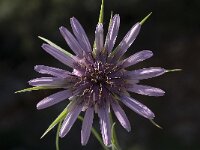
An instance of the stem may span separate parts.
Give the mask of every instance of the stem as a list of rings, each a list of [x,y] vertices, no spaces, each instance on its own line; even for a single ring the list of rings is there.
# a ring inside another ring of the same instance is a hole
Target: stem
[[[98,132],[92,127],[91,132],[92,130],[92,133],[96,138],[103,148],[104,150],[108,150],[110,149],[106,147],[103,142]],[[83,117],[82,116],[78,116],[78,119],[81,121],[83,121]]]
[[[59,150],[59,133],[61,126],[62,121],[60,121],[58,125],[57,131],[56,134],[56,150]]]

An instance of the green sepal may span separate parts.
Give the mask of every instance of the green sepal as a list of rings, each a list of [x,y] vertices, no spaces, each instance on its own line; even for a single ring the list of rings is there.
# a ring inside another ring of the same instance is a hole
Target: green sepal
[[[59,46],[47,39],[43,37],[39,36],[37,37],[39,38],[47,43],[52,46],[59,50],[67,55],[71,57],[73,57],[73,55]]]
[[[68,108],[67,106],[60,114],[50,125],[48,128],[41,137],[40,139],[41,139],[50,131],[59,123],[62,122],[66,115],[67,115],[68,111]],[[67,105],[69,106],[71,104]]]
[[[102,0],[100,12],[99,17],[99,22],[97,23],[102,23],[103,25],[104,13],[104,0]]]
[[[152,12],[150,12],[141,22],[140,20],[140,25],[143,25],[144,23],[144,21],[145,23],[147,19],[151,16]]]
[[[114,122],[112,125],[111,131],[112,137],[111,138],[112,146],[112,150],[120,150],[119,143],[118,145],[117,137],[116,133],[115,128],[116,123]]]
[[[161,129],[163,129],[163,128],[151,119],[149,119],[152,124]]]
[[[42,86],[35,86],[37,87],[26,88],[22,90],[16,91],[15,93],[29,92],[32,91],[41,90],[54,89],[58,87],[50,87],[44,86],[46,87]]]
[[[168,73],[169,72],[173,72],[182,71],[182,69],[173,69],[165,71]]]

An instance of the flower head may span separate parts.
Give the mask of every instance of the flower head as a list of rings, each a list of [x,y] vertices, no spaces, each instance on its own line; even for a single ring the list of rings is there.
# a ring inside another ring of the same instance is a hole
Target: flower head
[[[117,37],[120,24],[120,16],[117,14],[111,18],[107,35],[104,43],[104,34],[103,25],[100,21],[97,25],[95,33],[95,40],[94,47],[92,48],[87,36],[81,25],[76,18],[72,17],[70,21],[73,32],[73,34],[63,26],[59,28],[63,37],[74,54],[69,53],[51,42],[43,38],[48,44],[43,44],[42,47],[45,51],[64,64],[73,69],[72,72],[65,70],[42,65],[35,66],[36,71],[42,74],[52,75],[51,76],[38,78],[28,81],[31,86],[49,89],[60,89],[60,91],[41,100],[37,105],[37,109],[44,109],[69,98],[68,112],[62,124],[60,131],[60,137],[64,137],[70,130],[80,113],[83,111],[85,112],[81,133],[81,142],[83,146],[88,142],[95,112],[97,113],[100,120],[100,125],[103,141],[106,146],[111,145],[111,127],[109,115],[111,108],[121,124],[127,131],[132,130],[128,119],[125,113],[119,104],[122,103],[140,115],[151,120],[155,117],[154,113],[144,105],[130,96],[129,91],[143,95],[152,96],[164,96],[164,91],[158,88],[139,84],[141,80],[147,79],[159,76],[165,73],[165,69],[158,67],[145,68],[136,70],[128,71],[127,68],[145,60],[153,56],[152,51],[144,50],[136,53],[125,59],[123,57],[127,50],[135,40],[141,28],[141,22],[136,23],[125,36],[117,47],[114,49],[115,42]]]

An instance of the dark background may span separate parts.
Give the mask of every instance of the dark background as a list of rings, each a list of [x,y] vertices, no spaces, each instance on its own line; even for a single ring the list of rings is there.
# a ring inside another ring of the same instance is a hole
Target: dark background
[[[199,141],[200,133],[200,104],[199,97],[200,83],[199,76],[200,62],[199,58],[200,54],[200,0],[105,0],[105,24],[106,33],[111,10],[115,13],[119,13],[121,17],[121,24],[117,44],[135,22],[140,20],[152,11],[153,13],[149,20],[143,25],[139,36],[133,45],[126,54],[127,56],[142,49],[151,49],[154,53],[154,57],[146,62],[140,63],[137,67],[161,66],[168,69],[180,68],[184,71],[169,73],[157,78],[146,81],[144,83],[166,90],[166,96],[156,98],[137,95],[131,95],[146,105],[154,111],[156,115],[155,121],[165,129],[161,130],[152,125],[149,121],[139,116],[125,107],[132,126],[132,131],[128,134],[117,122],[117,129],[119,142],[123,150],[200,150],[200,145]],[[34,150],[55,149],[55,129],[48,134],[44,139],[40,140],[40,137],[49,125],[65,107],[68,102],[66,101],[53,107],[40,111],[36,110],[36,105],[38,101],[51,93],[51,91],[40,91],[14,94],[14,91],[28,87],[27,81],[33,78],[42,76],[34,72],[33,67],[37,64],[41,64],[64,68],[66,67],[41,49],[42,41],[36,37],[41,35],[53,41],[64,48],[68,49],[67,45],[62,38],[58,29],[62,24],[71,30],[69,22],[70,17],[74,16],[81,22],[87,33],[91,42],[94,40],[94,32],[97,21],[101,0],[0,0],[0,150]],[[61,150],[76,150],[80,149],[87,150],[101,149],[99,144],[92,135],[87,146],[82,147],[80,143],[80,137],[81,123],[77,121],[68,135],[62,139],[60,144]],[[97,116],[94,123],[97,128],[99,128]]]

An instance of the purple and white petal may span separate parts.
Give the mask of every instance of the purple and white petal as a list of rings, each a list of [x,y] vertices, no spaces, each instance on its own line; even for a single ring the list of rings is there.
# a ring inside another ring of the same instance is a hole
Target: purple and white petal
[[[40,101],[37,105],[37,109],[40,109],[38,110],[43,109],[49,107],[62,101],[72,96],[72,92],[68,90],[65,90],[58,92],[47,97]]]
[[[59,136],[62,138],[68,133],[75,122],[80,113],[81,113],[82,109],[83,106],[80,104],[76,103],[76,104],[73,109],[69,112],[63,122],[61,127]]]
[[[69,30],[64,27],[62,26],[59,28],[60,32],[67,43],[68,45],[74,53],[78,56],[82,56],[83,54],[83,50],[76,39],[75,38],[70,32],[71,31],[67,31]]]
[[[155,116],[153,112],[148,108],[144,105],[136,100],[130,97],[124,95],[123,94],[120,98],[123,103],[128,107],[140,115],[144,117],[149,119],[153,119]]]
[[[81,141],[82,145],[86,145],[89,139],[91,131],[93,121],[94,115],[94,108],[90,107],[86,110],[86,111],[82,125],[81,136]]]
[[[130,71],[126,73],[127,77],[131,77],[129,78],[134,79],[140,80],[147,79],[159,76],[167,72],[166,71],[166,70],[162,68],[158,67],[151,67],[149,68],[145,68],[132,71]]]
[[[43,44],[42,47],[45,51],[61,62],[66,65],[73,68],[74,67],[73,63],[74,65],[75,61],[74,59],[63,52],[48,44]]]
[[[102,23],[98,23],[96,28],[95,35],[95,43],[96,45],[95,44],[96,48],[95,52],[96,50],[96,54],[98,57],[99,53],[103,50],[104,37],[103,34],[104,29],[103,31],[103,24]]]
[[[71,26],[73,30],[73,32],[77,39],[79,43],[83,50],[87,52],[91,52],[92,51],[90,43],[86,34],[83,28],[77,19],[73,17],[73,18],[70,19]]]
[[[43,65],[36,65],[34,68],[34,70],[42,74],[47,74],[60,78],[65,78],[69,76],[70,74],[71,76],[71,73],[65,70],[53,67],[51,67]]]
[[[117,60],[122,57],[127,50],[132,44],[136,38],[139,33],[141,26],[141,24],[140,23],[136,23],[125,36],[116,49],[116,52],[114,54],[114,59],[118,59]]]
[[[132,87],[126,89],[129,91],[143,95],[152,96],[159,97],[157,96],[162,96],[166,93],[161,89],[149,86],[141,85],[134,84]]]
[[[33,79],[28,82],[30,84],[28,85],[35,86],[41,86],[56,87],[64,87],[64,84],[65,86],[67,82],[65,82],[65,80],[61,78],[51,77],[43,77],[39,78]]]
[[[103,106],[105,107],[101,106],[103,107],[99,107],[98,111],[98,115],[100,119],[100,124],[101,132],[104,144],[107,146],[110,146],[111,144],[111,126],[110,122],[108,106]]]
[[[117,37],[120,24],[120,17],[117,13],[111,20],[111,24],[109,26],[108,32],[106,37],[105,46],[104,46],[108,54],[110,54],[110,52],[111,52],[113,48]]]
[[[113,110],[117,118],[121,124],[128,132],[132,130],[131,129],[130,123],[124,111],[118,103],[117,101],[116,103],[114,99],[111,103],[112,107]]]
[[[127,67],[134,65],[147,59],[153,56],[153,55],[152,51],[147,50],[143,50],[143,51],[138,52],[132,55],[126,59],[122,62],[122,67],[126,68]]]

